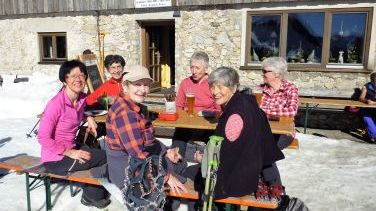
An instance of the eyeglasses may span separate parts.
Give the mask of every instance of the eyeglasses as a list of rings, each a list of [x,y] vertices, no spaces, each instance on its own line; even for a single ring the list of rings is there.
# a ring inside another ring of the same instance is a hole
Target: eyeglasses
[[[274,72],[273,71],[262,69],[262,73],[265,74],[270,72]]]
[[[120,65],[116,66],[110,66],[109,69],[112,70],[122,70],[124,67]]]
[[[67,75],[68,78],[73,79],[78,79],[82,80],[86,78],[85,74],[80,74],[76,75]]]

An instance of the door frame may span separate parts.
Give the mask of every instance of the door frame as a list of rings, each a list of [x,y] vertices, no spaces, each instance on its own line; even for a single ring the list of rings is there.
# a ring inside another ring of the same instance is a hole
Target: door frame
[[[138,21],[139,26],[140,24],[141,32],[141,64],[146,67],[148,68],[148,66],[150,63],[149,53],[148,51],[150,40],[149,34],[147,31],[147,27],[154,26],[171,26],[175,27],[175,21],[174,19],[170,19],[166,20],[165,19],[161,20],[157,19],[159,20],[146,20]],[[152,92],[153,92],[161,90],[161,85],[160,81],[156,81],[152,84],[151,91]],[[158,78],[160,79],[161,78],[161,74],[160,70],[158,74],[159,74]],[[171,44],[170,42],[170,46],[167,48],[171,48]],[[175,64],[175,62],[170,62],[171,65],[171,63]],[[174,54],[173,59],[175,59],[175,55]]]

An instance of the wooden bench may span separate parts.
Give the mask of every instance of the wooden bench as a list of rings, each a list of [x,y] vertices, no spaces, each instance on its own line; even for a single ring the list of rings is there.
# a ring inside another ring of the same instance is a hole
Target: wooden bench
[[[37,187],[41,181],[43,182],[45,187],[45,197],[47,210],[52,210],[51,195],[51,178],[56,178],[65,180],[72,182],[85,183],[95,185],[102,185],[100,180],[92,177],[89,170],[76,172],[66,177],[48,173],[45,172],[43,167],[40,164],[40,159],[41,158],[27,155],[20,155],[1,162],[0,163],[0,168],[9,170],[13,170],[19,173],[24,173],[26,178],[26,183],[27,205],[28,211],[31,211],[31,201],[30,199],[31,191]],[[258,200],[252,195],[241,197],[232,197],[215,201],[217,202],[235,205],[256,207],[274,209],[278,207],[278,202],[275,200]],[[174,194],[171,192],[167,191],[168,196],[194,200],[199,200],[198,194],[193,187],[193,183],[189,182],[185,184],[187,192],[179,194]],[[70,189],[72,197],[75,194],[71,185],[70,184]],[[32,178],[33,182],[30,182],[30,178]]]
[[[292,142],[287,148],[292,149],[298,149],[299,147],[299,140],[295,138],[294,138]]]
[[[361,107],[376,108],[376,105],[367,104],[356,100],[344,99],[330,98],[310,97],[299,97],[299,103],[304,106],[305,110],[304,123],[304,133],[306,133],[310,112],[315,109],[320,105],[325,106],[332,106],[332,107],[336,106],[343,107],[350,106],[357,107]]]

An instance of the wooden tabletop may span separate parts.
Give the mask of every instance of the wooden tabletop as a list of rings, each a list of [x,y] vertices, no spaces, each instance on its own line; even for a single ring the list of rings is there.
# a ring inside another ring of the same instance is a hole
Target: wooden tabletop
[[[308,97],[299,97],[299,103],[302,104],[317,104],[322,105],[341,106],[348,106],[361,107],[365,107],[376,108],[376,105],[372,105],[368,104],[358,101],[354,100],[340,99],[320,98]]]
[[[156,127],[180,128],[200,129],[213,130],[217,127],[217,118],[206,118],[198,116],[196,112],[193,116],[189,116],[185,111],[178,111],[179,116],[176,121],[164,121],[157,119],[153,121],[153,125]],[[294,126],[294,119],[286,117],[287,118],[282,118],[278,121],[269,121],[270,126],[273,134],[293,134],[295,129]],[[106,122],[107,115],[102,115],[96,116],[94,118],[96,122]],[[150,112],[159,112],[162,110],[155,109]]]
[[[153,121],[153,125],[156,127],[161,127],[182,128],[201,129],[214,130],[216,127],[218,121],[217,118],[208,118],[206,119],[203,117],[198,116],[196,112],[194,115],[190,116],[184,111],[178,111],[178,115],[179,115],[178,119],[175,121],[164,121],[157,119]],[[157,110],[153,111],[156,112],[160,112]]]
[[[189,116],[185,111],[178,111],[179,117],[176,121],[163,121],[158,119],[152,122],[155,127],[168,127],[175,128],[179,127],[182,128],[201,129],[214,130],[217,125],[217,118],[206,118],[199,116],[195,113],[193,116]],[[273,134],[293,134],[295,129],[294,124],[293,118],[282,118],[278,121],[269,121],[270,126]]]

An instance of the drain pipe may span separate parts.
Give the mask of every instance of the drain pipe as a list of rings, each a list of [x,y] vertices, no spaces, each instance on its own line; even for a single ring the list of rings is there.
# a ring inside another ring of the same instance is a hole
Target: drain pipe
[[[98,44],[99,57],[100,57],[99,61],[100,66],[99,70],[101,71],[103,76],[105,77],[104,70],[104,38],[105,34],[102,32],[100,32],[100,14],[99,10],[95,10],[97,26],[97,30]]]
[[[99,20],[100,12],[97,10],[95,10],[96,17],[97,27],[97,31],[98,43],[98,47],[99,55],[102,55],[101,48],[100,30]],[[102,58],[100,58],[100,62],[102,65]]]

